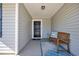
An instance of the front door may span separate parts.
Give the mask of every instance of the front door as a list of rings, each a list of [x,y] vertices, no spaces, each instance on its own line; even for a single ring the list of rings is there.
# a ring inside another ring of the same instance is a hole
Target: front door
[[[42,34],[41,36],[42,33],[41,29],[42,27],[41,20],[36,19],[38,20],[34,19],[32,22],[32,39],[41,39]]]

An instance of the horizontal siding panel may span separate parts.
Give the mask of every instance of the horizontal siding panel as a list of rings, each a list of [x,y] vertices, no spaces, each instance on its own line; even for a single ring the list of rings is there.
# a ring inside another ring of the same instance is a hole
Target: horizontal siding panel
[[[3,43],[0,43],[0,53],[5,53],[3,52],[7,53],[5,52],[9,53],[15,51],[15,9],[16,5],[15,7],[16,4],[12,4],[11,2],[11,4],[7,3],[4,3],[2,7],[3,9],[3,10],[2,14],[3,12],[2,17],[2,38],[0,38],[0,41]]]

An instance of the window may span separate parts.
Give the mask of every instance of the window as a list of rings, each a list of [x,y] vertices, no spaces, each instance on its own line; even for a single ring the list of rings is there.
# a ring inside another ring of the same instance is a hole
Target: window
[[[2,37],[2,4],[0,2],[0,37]]]

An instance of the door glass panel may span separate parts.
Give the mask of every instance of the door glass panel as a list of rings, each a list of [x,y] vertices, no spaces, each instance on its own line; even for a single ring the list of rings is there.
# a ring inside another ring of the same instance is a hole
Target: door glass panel
[[[41,37],[41,32],[40,34],[41,29],[40,31],[41,25],[40,27],[41,23],[40,21],[34,21],[34,37]]]

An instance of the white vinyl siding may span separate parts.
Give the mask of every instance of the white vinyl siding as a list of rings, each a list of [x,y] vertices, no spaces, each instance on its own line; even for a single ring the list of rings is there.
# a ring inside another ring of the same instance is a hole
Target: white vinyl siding
[[[29,41],[30,40],[32,39],[32,17],[31,17],[26,9],[23,4],[20,3],[19,6],[19,8],[18,13],[19,11],[18,18],[19,16],[18,21],[19,19],[18,23],[19,21],[18,28],[19,26],[18,39],[18,52],[22,50],[21,49],[25,48],[24,47]]]
[[[13,3],[9,4],[11,3],[6,4],[8,3],[3,3],[2,6],[2,38],[0,38],[0,53],[14,53],[15,49],[15,9],[16,5],[15,7],[16,4],[11,4]]]

